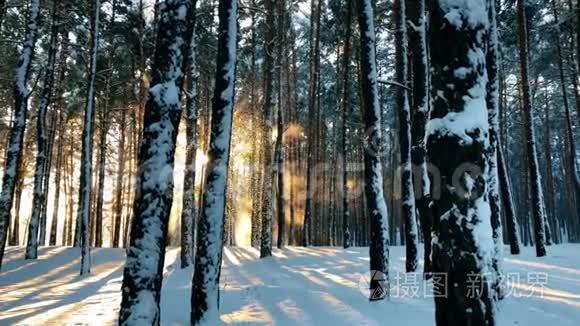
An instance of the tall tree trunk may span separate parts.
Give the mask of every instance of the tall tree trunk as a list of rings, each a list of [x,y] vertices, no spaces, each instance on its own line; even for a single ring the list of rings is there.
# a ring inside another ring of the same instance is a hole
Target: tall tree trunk
[[[499,146],[500,129],[499,128],[499,114],[500,110],[499,101],[498,56],[499,50],[496,15],[495,0],[486,0],[489,23],[489,33],[487,37],[487,43],[486,64],[488,80],[486,87],[486,103],[488,116],[489,130],[489,152],[487,153],[489,166],[488,185],[487,189],[490,208],[490,217],[494,247],[494,254],[492,260],[492,264],[495,274],[491,284],[496,300],[503,299],[504,295],[502,284],[502,272],[503,239],[501,213],[501,205],[498,175],[498,166],[497,153]]]
[[[489,20],[486,12],[487,0],[473,0],[448,7],[446,0],[432,1],[430,20],[431,31],[430,44],[431,58],[433,109],[428,130],[427,149],[430,154],[430,162],[440,170],[440,196],[434,196],[433,250],[432,254],[434,275],[445,275],[444,279],[434,280],[435,314],[437,326],[459,325],[486,326],[495,324],[494,293],[488,285],[494,253],[488,193],[487,194],[489,163],[488,115],[486,105],[486,37],[489,32]],[[474,283],[481,291],[476,295],[470,295],[470,288]]]
[[[6,10],[6,0],[0,0],[0,33],[2,30],[2,25],[4,18],[4,17]]]
[[[431,236],[432,214],[429,208],[430,198],[430,183],[427,169],[425,139],[426,125],[429,118],[428,73],[428,69],[425,4],[425,0],[407,1],[407,8],[408,18],[412,27],[409,31],[409,44],[412,55],[413,93],[413,113],[411,131],[411,159],[414,171],[415,197],[415,202],[421,223],[424,245],[424,274],[427,279],[431,270]]]
[[[211,136],[208,153],[209,161],[205,188],[203,196],[203,207],[198,225],[197,248],[192,286],[191,309],[191,325],[197,325],[205,322],[212,323],[219,323],[219,282],[221,270],[224,223],[224,214],[231,136],[231,132],[234,102],[237,39],[237,9],[238,5],[236,0],[220,0],[218,11],[219,20],[216,77],[211,123]]]
[[[9,244],[13,246],[20,246],[20,213],[22,194],[24,186],[24,179],[23,172],[21,172],[17,181],[16,186],[15,192],[16,192],[15,196],[14,211],[15,217],[14,219],[12,233],[9,240]]]
[[[36,259],[38,246],[39,228],[41,233],[46,230],[46,224],[41,221],[42,204],[45,196],[44,187],[44,178],[46,178],[46,167],[48,154],[47,141],[46,119],[48,107],[50,104],[53,91],[59,27],[60,22],[58,16],[59,12],[59,4],[54,1],[51,11],[51,16],[52,22],[49,49],[43,88],[40,97],[40,103],[38,108],[37,121],[37,153],[35,165],[32,216],[29,219],[27,246],[26,245],[25,259]],[[44,241],[44,236],[40,236]],[[40,245],[45,245],[42,241]]]
[[[274,100],[274,88],[273,82],[275,65],[274,58],[276,35],[275,16],[276,18],[276,6],[275,0],[266,0],[265,5],[267,14],[265,26],[264,63],[264,96],[262,125],[263,124],[262,144],[264,148],[263,168],[262,209],[261,241],[260,246],[260,257],[262,258],[271,256],[272,242],[273,192],[273,182],[275,163],[272,156],[272,120]]]
[[[313,185],[314,179],[313,172],[315,161],[314,159],[316,143],[316,136],[318,128],[316,124],[318,114],[317,109],[317,102],[319,95],[320,54],[320,26],[322,6],[322,0],[311,0],[310,61],[310,76],[308,96],[308,111],[309,117],[308,121],[309,125],[308,129],[307,148],[306,175],[306,190],[305,209],[303,227],[303,246],[310,246],[312,239],[312,220],[314,207],[313,202]]]
[[[506,224],[506,229],[508,233],[508,237],[510,248],[510,253],[517,256],[520,252],[520,238],[519,227],[516,216],[515,205],[512,193],[511,183],[507,171],[507,166],[503,156],[503,151],[500,146],[498,146],[497,153],[498,165],[499,187],[502,199],[504,209]]]
[[[2,190],[0,194],[0,270],[1,268],[7,238],[8,228],[10,224],[11,210],[14,200],[14,191],[19,172],[18,168],[22,159],[23,151],[23,142],[26,125],[29,93],[28,86],[28,80],[30,69],[34,55],[40,17],[40,0],[30,0],[29,10],[22,49],[19,53],[15,75],[14,90],[14,99],[15,103],[13,112],[14,116],[13,125],[10,131],[8,147],[2,183]]]
[[[60,195],[62,172],[63,159],[64,137],[65,124],[63,119],[64,113],[59,111],[58,116],[58,122],[57,126],[58,132],[57,149],[57,153],[55,169],[55,179],[54,184],[55,184],[53,205],[52,218],[51,228],[49,242],[49,246],[55,246],[57,242],[57,233],[58,219],[60,208]],[[65,245],[64,240],[62,245]]]
[[[175,148],[181,113],[181,105],[180,101],[184,76],[184,70],[189,60],[188,56],[193,31],[195,12],[195,0],[168,0],[161,9],[155,54],[153,65],[153,76],[145,111],[143,134],[138,166],[138,174],[134,205],[134,218],[131,224],[131,233],[122,285],[123,291],[119,321],[119,325],[134,325],[139,324],[160,325],[160,300],[169,218],[173,197],[173,177]],[[148,262],[147,266],[142,265],[144,261]],[[222,93],[216,93],[218,99]]]
[[[397,87],[396,94],[396,103],[399,114],[399,135],[401,162],[401,191],[402,211],[404,226],[406,253],[406,272],[412,272],[416,271],[418,264],[418,257],[417,253],[418,243],[418,235],[416,218],[414,186],[413,181],[411,155],[411,114],[408,93],[406,88],[401,87]],[[396,0],[394,12],[396,28],[395,37],[396,65],[396,80],[399,84],[407,86],[408,67],[407,38],[407,21],[405,11],[405,0]]]
[[[95,87],[97,63],[97,57],[99,38],[99,32],[100,0],[92,0],[90,10],[91,10],[90,37],[90,63],[87,84],[87,91],[82,139],[79,195],[77,215],[77,224],[80,228],[77,233],[79,238],[75,240],[75,246],[81,247],[81,268],[80,275],[90,274],[90,246],[89,239],[90,229],[89,222],[91,205],[92,183],[93,166],[92,168],[93,146],[94,120],[95,106]]]
[[[370,293],[369,297],[370,301],[381,300],[389,293],[388,271],[389,265],[389,257],[388,212],[383,194],[382,173],[382,166],[380,160],[380,153],[382,137],[381,110],[379,103],[375,49],[376,43],[374,21],[374,11],[370,0],[358,1],[358,18],[361,38],[360,51],[362,101],[361,105],[366,137],[364,147],[364,175],[365,195],[367,203],[367,212],[370,219],[370,246],[369,250],[370,258]]]
[[[536,147],[533,117],[532,111],[529,78],[529,59],[527,23],[524,0],[517,0],[518,24],[518,33],[520,64],[522,98],[524,114],[525,144],[527,151],[527,160],[529,165],[531,188],[532,211],[534,222],[534,232],[536,251],[536,256],[541,257],[546,255],[545,242],[545,222],[544,200],[541,188],[541,178],[539,170]]]
[[[127,120],[127,110],[123,109],[121,112],[121,116],[118,128],[119,128],[120,138],[118,145],[117,170],[116,179],[114,209],[113,231],[112,238],[112,245],[114,248],[118,248],[120,244],[122,215],[123,211],[123,189],[125,173],[125,166],[126,162],[125,157],[125,150],[126,134],[125,127]]]
[[[284,87],[282,66],[284,63],[283,58],[285,55],[285,44],[284,39],[286,31],[284,29],[287,16],[285,0],[278,0],[277,15],[278,13],[277,36],[277,74],[278,78],[277,129],[277,134],[275,146],[275,169],[277,181],[276,204],[276,210],[278,227],[277,242],[277,248],[282,248],[286,242],[285,237],[286,228],[284,202],[284,154],[285,152],[283,144],[285,117],[283,102],[283,93]]]
[[[189,68],[187,72],[187,86],[185,113],[186,127],[186,156],[184,176],[181,221],[181,268],[189,267],[193,262],[195,249],[195,229],[197,217],[197,213],[195,199],[195,187],[197,140],[198,98],[197,84],[199,75],[198,70],[198,64],[196,58],[196,38],[192,36],[192,42],[189,51]]]
[[[343,248],[349,248],[352,244],[351,232],[349,223],[350,217],[349,211],[348,172],[348,158],[347,137],[348,131],[347,122],[347,118],[350,112],[350,92],[351,92],[349,80],[350,76],[351,44],[352,22],[353,9],[352,0],[346,0],[346,15],[344,35],[344,48],[342,66],[342,84],[341,111],[341,146],[342,164],[341,168],[342,174],[342,232],[342,240]]]
[[[544,109],[544,151],[544,155],[546,163],[546,206],[547,212],[546,216],[549,224],[553,227],[549,228],[556,233],[551,234],[551,238],[557,243],[559,242],[558,237],[558,230],[555,221],[557,218],[555,211],[556,204],[555,195],[553,171],[552,148],[551,123],[549,110],[550,112],[548,97],[548,93],[547,90],[545,94],[546,98],[546,101]]]

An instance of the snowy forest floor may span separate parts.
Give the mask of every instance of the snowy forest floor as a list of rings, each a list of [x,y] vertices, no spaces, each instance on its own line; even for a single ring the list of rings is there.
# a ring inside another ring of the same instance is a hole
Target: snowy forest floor
[[[221,320],[226,324],[263,325],[400,325],[434,325],[434,310],[429,283],[422,282],[420,274],[404,276],[404,247],[391,247],[391,300],[369,303],[359,289],[359,282],[368,265],[368,248],[349,249],[321,247],[310,248],[294,247],[274,251],[274,258],[259,261],[258,251],[252,248],[233,247],[225,249],[221,285]],[[38,260],[25,261],[23,248],[9,247],[6,252],[4,268],[0,273],[0,325],[114,325],[121,297],[120,290],[124,260],[124,249],[92,249],[92,275],[84,278],[79,277],[79,251],[73,248],[49,247],[40,249]],[[520,256],[505,255],[504,269],[509,281],[507,297],[501,304],[498,325],[575,325],[580,325],[580,245],[569,244],[549,247],[549,258],[535,258],[533,248],[525,248]],[[178,248],[171,248],[167,254],[162,296],[162,325],[187,325],[189,318],[190,284],[192,269],[180,270],[179,265]]]

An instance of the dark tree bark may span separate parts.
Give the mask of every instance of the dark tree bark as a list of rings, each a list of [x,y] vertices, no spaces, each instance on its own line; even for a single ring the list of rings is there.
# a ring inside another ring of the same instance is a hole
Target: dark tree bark
[[[400,166],[401,180],[401,187],[402,215],[404,223],[404,229],[406,253],[406,272],[415,272],[418,266],[418,256],[417,252],[418,244],[418,234],[416,217],[414,188],[413,181],[411,155],[411,113],[407,89],[402,87],[397,87],[396,92],[396,104],[399,115],[399,132],[400,152],[401,162]],[[396,27],[395,38],[396,74],[395,78],[397,83],[408,86],[407,77],[408,77],[407,26],[405,0],[396,0],[394,4],[394,16]]]
[[[500,111],[499,100],[498,59],[499,49],[496,17],[495,0],[488,0],[486,3],[489,22],[489,32],[487,36],[487,45],[486,64],[488,80],[486,87],[486,102],[488,115],[489,131],[489,152],[487,153],[489,166],[488,185],[488,193],[490,209],[491,214],[490,218],[494,243],[494,253],[492,261],[492,265],[495,273],[493,281],[491,285],[494,291],[495,299],[503,299],[504,295],[502,284],[502,275],[503,235],[502,231],[500,190],[499,189],[497,153],[499,146],[499,138],[500,134],[499,125],[499,115]]]
[[[125,155],[125,147],[126,137],[125,126],[127,122],[127,113],[126,109],[121,110],[121,115],[118,128],[120,135],[120,139],[118,145],[117,170],[116,175],[114,210],[113,230],[112,239],[112,245],[114,248],[118,248],[120,244],[122,215],[123,211],[123,190],[125,171],[125,166],[126,162]]]
[[[181,268],[189,267],[193,262],[195,249],[195,228],[197,217],[197,213],[195,201],[195,187],[197,140],[198,98],[197,86],[198,78],[198,64],[196,58],[196,40],[194,36],[189,51],[189,68],[187,72],[187,86],[185,113],[186,127],[186,156],[184,176],[181,221]]]
[[[267,12],[265,25],[264,64],[264,91],[263,116],[262,120],[263,128],[262,140],[263,152],[263,169],[262,174],[263,178],[262,199],[262,214],[260,252],[260,257],[262,258],[271,256],[272,244],[273,193],[273,184],[275,172],[275,163],[273,159],[272,143],[271,139],[272,135],[272,124],[274,87],[273,83],[275,64],[274,60],[276,33],[275,19],[276,15],[275,10],[276,6],[275,0],[266,0],[264,4]]]
[[[19,168],[23,153],[23,141],[25,132],[28,107],[28,99],[30,94],[28,88],[28,81],[30,69],[34,55],[38,31],[40,11],[40,0],[31,0],[29,10],[23,44],[23,46],[18,56],[14,86],[14,99],[15,103],[13,113],[14,117],[13,121],[13,125],[10,131],[9,140],[2,183],[2,190],[0,194],[0,270],[2,263],[11,215],[11,210],[14,200],[14,191],[19,175]]]
[[[434,213],[432,262],[434,275],[446,275],[434,283],[434,294],[444,294],[435,296],[435,317],[437,326],[461,325],[490,326],[495,324],[493,290],[487,285],[489,274],[493,272],[492,262],[495,250],[491,230],[489,199],[487,192],[489,161],[489,142],[486,100],[486,37],[489,32],[489,21],[485,11],[487,0],[475,0],[459,3],[451,8],[444,0],[431,1],[430,14],[430,42],[433,107],[427,138],[427,149],[430,154],[430,162],[440,171],[440,195],[433,198]],[[476,284],[481,291],[476,295],[471,295],[469,287]]]
[[[349,222],[350,218],[349,208],[348,175],[348,163],[347,134],[348,136],[347,118],[350,113],[350,85],[349,80],[350,76],[351,42],[353,7],[352,0],[346,0],[346,15],[344,35],[344,48],[342,62],[342,73],[341,122],[341,141],[342,167],[341,165],[342,177],[342,240],[343,248],[349,248],[352,244],[351,234]]]
[[[411,159],[413,167],[415,190],[415,204],[420,218],[424,245],[424,274],[427,279],[431,270],[431,236],[432,214],[429,207],[430,199],[430,183],[427,169],[425,141],[426,124],[429,117],[428,72],[428,59],[427,50],[425,0],[417,0],[415,1],[406,1],[408,17],[411,27],[409,31],[409,45],[412,56],[413,92],[412,96],[413,106],[411,133]]]
[[[506,225],[506,229],[508,233],[508,237],[510,248],[510,253],[517,256],[520,252],[520,238],[519,227],[516,216],[515,205],[512,193],[511,183],[507,171],[507,167],[503,155],[503,151],[499,145],[497,150],[498,166],[499,186],[505,215]]]
[[[310,75],[308,95],[308,129],[306,167],[306,188],[305,209],[303,225],[303,246],[310,246],[312,239],[312,221],[314,210],[313,199],[314,195],[313,190],[314,174],[313,176],[315,150],[316,144],[316,136],[318,128],[316,124],[318,113],[318,108],[317,104],[319,95],[320,53],[320,25],[322,4],[323,0],[311,0],[310,49]]]
[[[211,128],[205,189],[202,200],[203,204],[198,225],[197,248],[192,286],[191,309],[191,325],[198,325],[203,323],[214,324],[219,324],[219,282],[221,270],[224,226],[224,216],[232,122],[234,103],[237,38],[237,0],[220,0],[218,10],[219,21],[216,75],[216,82],[212,107]]]
[[[377,79],[377,71],[375,55],[375,45],[376,47],[374,20],[374,11],[370,0],[358,1],[358,19],[361,37],[360,52],[362,104],[362,113],[365,130],[364,159],[364,183],[367,213],[370,220],[370,269],[371,273],[370,286],[370,301],[381,300],[387,296],[389,291],[388,279],[389,257],[388,213],[383,193],[381,155],[382,130]]]
[[[546,164],[546,211],[547,225],[549,225],[551,231],[555,231],[555,233],[550,232],[550,239],[547,236],[547,241],[552,239],[555,243],[559,243],[558,236],[559,231],[555,222],[557,218],[556,213],[556,206],[553,171],[551,124],[549,110],[550,112],[548,97],[548,93],[546,90],[546,102],[544,108],[544,156]]]
[[[75,246],[81,247],[81,275],[90,274],[90,245],[89,241],[90,227],[89,223],[91,203],[92,183],[93,166],[92,168],[93,146],[94,120],[95,106],[95,89],[98,47],[99,40],[100,10],[101,4],[100,0],[91,1],[90,45],[90,63],[87,84],[87,89],[82,140],[79,195],[77,215],[77,226],[79,228],[76,232]]]
[[[283,102],[284,80],[282,74],[283,71],[282,66],[284,63],[283,57],[285,56],[285,44],[284,40],[286,31],[284,29],[287,16],[285,0],[278,0],[277,12],[278,16],[277,29],[277,68],[278,82],[277,125],[277,134],[275,146],[275,170],[277,182],[276,201],[276,210],[278,227],[277,232],[277,248],[282,248],[286,242],[285,235],[286,230],[284,190],[284,161],[285,149],[283,144],[285,117]]]
[[[141,146],[138,164],[138,174],[134,206],[134,216],[131,226],[131,233],[123,279],[123,294],[119,319],[119,325],[160,325],[160,298],[169,218],[173,197],[173,178],[175,146],[181,115],[181,105],[180,101],[184,77],[193,30],[193,21],[195,13],[195,0],[167,0],[160,13],[157,41],[153,65],[153,76],[146,105],[143,129],[143,142]]]
[[[55,70],[59,24],[58,14],[59,6],[57,2],[54,2],[51,11],[52,22],[49,49],[43,88],[40,97],[40,103],[38,108],[37,121],[37,153],[35,167],[32,214],[29,221],[27,243],[25,255],[25,259],[36,259],[39,242],[39,228],[41,232],[46,230],[45,224],[41,220],[42,204],[45,196],[43,179],[47,177],[45,165],[47,164],[48,151],[46,119],[48,107],[51,102],[53,90]],[[42,241],[39,245],[45,245]],[[44,240],[43,236],[40,237]]]
[[[64,133],[65,125],[63,117],[65,113],[59,112],[58,117],[57,130],[58,128],[57,152],[55,168],[55,178],[54,182],[55,186],[54,194],[53,207],[51,228],[49,242],[49,246],[55,246],[57,242],[57,234],[58,218],[60,209],[59,205],[60,201],[61,181],[62,175],[63,158],[64,140]],[[63,240],[62,245],[66,245]]]
[[[529,78],[529,59],[527,23],[524,0],[517,0],[517,7],[519,51],[522,97],[522,102],[524,114],[525,144],[527,152],[527,160],[529,165],[531,189],[532,212],[534,223],[534,233],[536,252],[537,257],[541,257],[546,255],[545,242],[545,222],[544,200],[541,188],[541,178],[538,163],[534,129]]]

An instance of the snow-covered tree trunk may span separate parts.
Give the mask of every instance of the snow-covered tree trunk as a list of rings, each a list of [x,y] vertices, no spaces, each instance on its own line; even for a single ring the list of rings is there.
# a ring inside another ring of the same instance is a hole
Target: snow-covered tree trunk
[[[37,151],[35,167],[32,214],[29,221],[27,243],[25,254],[25,259],[36,259],[39,239],[39,226],[43,203],[45,194],[44,189],[44,180],[47,176],[45,166],[48,154],[47,145],[47,141],[46,120],[48,107],[50,103],[53,90],[57,49],[58,34],[59,22],[57,18],[59,6],[56,1],[52,7],[52,23],[49,48],[43,88],[40,96],[40,100],[37,117]],[[45,245],[42,241],[40,245]],[[41,236],[42,240],[45,237]],[[40,229],[46,229],[45,227]]]
[[[193,262],[195,237],[195,228],[197,217],[197,213],[195,199],[195,172],[197,144],[198,94],[197,88],[198,78],[198,64],[196,58],[196,38],[193,36],[189,54],[189,68],[187,72],[187,87],[185,111],[186,129],[186,156],[184,176],[181,221],[181,268],[189,267]]]
[[[225,201],[231,137],[231,132],[234,102],[236,57],[237,53],[237,11],[238,5],[236,0],[220,0],[218,10],[219,21],[216,78],[216,83],[212,107],[211,128],[205,189],[202,200],[203,204],[198,225],[198,232],[194,275],[192,283],[191,312],[191,325],[197,325],[206,322],[213,324],[219,323],[219,282],[221,270],[224,226],[224,219]]]
[[[487,0],[475,0],[460,2],[449,0],[436,0],[431,3],[430,17],[431,35],[430,41],[433,107],[427,129],[427,149],[430,154],[430,162],[439,169],[441,183],[440,196],[433,198],[434,214],[432,259],[434,276],[439,275],[434,286],[436,324],[440,326],[457,325],[487,326],[495,324],[495,304],[489,283],[493,280],[493,260],[495,253],[490,216],[490,207],[488,194],[489,156],[489,125],[486,101],[487,72],[486,65],[486,38],[489,32]],[[477,287],[478,295],[471,295],[473,286]]]
[[[173,178],[175,145],[181,117],[181,93],[193,29],[193,20],[195,9],[195,0],[168,0],[161,5],[157,41],[153,66],[153,76],[146,105],[142,143],[139,158],[133,221],[131,225],[130,243],[127,249],[127,260],[124,270],[122,289],[122,300],[119,321],[119,325],[160,325],[160,298],[169,218],[173,197]]]
[[[23,152],[23,142],[26,125],[29,93],[28,84],[28,80],[30,69],[34,55],[39,25],[40,7],[40,0],[31,0],[30,3],[23,45],[18,57],[17,65],[15,74],[14,91],[14,98],[15,104],[13,112],[14,119],[10,133],[0,196],[0,269],[1,269],[11,215],[11,210],[14,200],[14,192],[19,173],[19,168]]]
[[[75,239],[75,246],[81,247],[81,275],[90,274],[90,265],[89,220],[91,205],[92,176],[93,172],[92,160],[95,104],[95,87],[99,38],[99,32],[100,0],[91,0],[90,47],[90,61],[87,85],[87,92],[84,116],[84,123],[82,137],[79,195],[77,215],[77,227],[80,228],[74,232],[79,239]]]
[[[501,215],[501,203],[499,189],[497,153],[499,146],[499,138],[500,134],[499,125],[499,116],[500,112],[499,99],[498,60],[499,50],[495,3],[495,0],[487,0],[489,25],[489,30],[487,38],[486,69],[487,68],[488,81],[486,87],[486,103],[488,112],[489,134],[489,149],[488,156],[489,162],[488,189],[489,202],[490,206],[492,233],[495,246],[495,250],[493,258],[493,267],[496,274],[492,287],[496,299],[502,299],[504,295],[502,287],[502,266],[501,266],[503,251],[503,233]]]
[[[406,255],[406,272],[415,272],[418,266],[418,256],[417,252],[418,244],[418,234],[416,217],[415,200],[411,156],[411,113],[407,88],[397,87],[396,92],[396,103],[399,114],[399,135],[401,164],[400,168],[401,178],[401,187],[402,215],[404,224]],[[396,82],[402,85],[408,85],[407,79],[408,75],[407,24],[405,10],[405,0],[395,0],[394,14],[396,27],[395,37],[396,67]]]
[[[497,151],[499,186],[501,194],[505,217],[506,225],[506,229],[508,233],[508,239],[510,247],[510,253],[517,256],[520,252],[520,241],[519,226],[517,220],[514,200],[512,195],[511,184],[507,171],[507,167],[503,155],[503,151],[499,145]]]
[[[417,0],[413,1],[406,1],[409,26],[409,45],[412,55],[413,95],[411,137],[411,161],[413,165],[413,173],[415,188],[415,205],[421,224],[424,246],[424,274],[428,279],[431,268],[431,235],[432,215],[429,206],[430,200],[430,184],[427,167],[425,138],[426,126],[429,116],[428,76],[428,62],[426,30],[425,0]]]
[[[381,109],[379,99],[375,50],[376,40],[374,22],[374,11],[370,0],[358,1],[358,17],[361,39],[360,43],[361,89],[362,101],[361,106],[365,130],[364,159],[364,183],[367,213],[370,219],[370,246],[369,250],[370,258],[370,294],[369,298],[371,301],[380,300],[388,296],[389,288],[388,276],[389,262],[389,253],[388,212],[383,193],[383,184],[382,167],[380,158],[382,141]]]
[[[275,0],[266,0],[264,4],[267,12],[265,25],[264,56],[264,83],[263,116],[262,120],[263,128],[262,141],[264,157],[263,164],[262,213],[260,252],[260,257],[262,258],[271,256],[272,244],[272,224],[274,203],[273,200],[273,189],[275,163],[273,159],[272,142],[272,120],[274,100],[274,86],[273,82],[275,65],[274,61],[276,28],[275,23],[276,11]]]
[[[525,144],[530,175],[532,214],[534,222],[534,235],[536,251],[536,256],[541,257],[546,255],[545,240],[545,214],[544,199],[542,191],[542,185],[537,155],[530,89],[529,78],[529,55],[528,42],[527,21],[524,0],[517,0],[517,29],[519,48],[520,71],[521,77],[522,104],[524,120],[525,138]]]

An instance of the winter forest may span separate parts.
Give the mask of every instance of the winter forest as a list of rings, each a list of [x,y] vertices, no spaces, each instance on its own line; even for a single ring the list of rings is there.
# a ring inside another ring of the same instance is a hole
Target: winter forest
[[[580,140],[580,0],[0,0],[0,325],[435,325],[439,326],[580,325],[580,171],[577,144]]]

